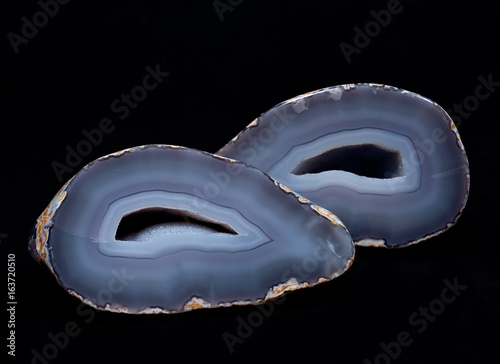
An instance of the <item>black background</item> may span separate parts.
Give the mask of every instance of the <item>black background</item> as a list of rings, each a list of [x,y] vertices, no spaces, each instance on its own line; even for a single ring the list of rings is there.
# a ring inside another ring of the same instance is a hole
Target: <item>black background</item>
[[[47,270],[29,256],[26,245],[33,223],[63,183],[87,163],[101,156],[128,147],[151,143],[174,144],[215,152],[262,112],[293,96],[324,87],[355,82],[385,83],[422,94],[448,109],[474,95],[480,76],[500,81],[497,26],[500,13],[485,1],[457,3],[401,0],[402,10],[348,63],[339,46],[342,41],[354,45],[355,27],[363,29],[373,18],[371,11],[387,9],[388,1],[233,1],[232,11],[224,12],[222,21],[210,1],[125,2],[70,1],[15,53],[7,35],[12,32],[22,36],[23,16],[30,20],[41,8],[36,1],[17,2],[2,10],[2,90],[0,247],[5,278],[8,253],[16,254],[16,363],[31,363],[34,350],[41,352],[51,340],[48,335],[63,331],[68,322],[75,321],[79,331],[50,363],[215,362],[260,362],[301,360],[343,363],[373,362],[382,351],[380,344],[394,341],[402,331],[408,331],[413,341],[391,363],[441,363],[496,362],[500,303],[496,228],[498,215],[498,179],[493,176],[497,167],[499,89],[495,90],[459,123],[459,130],[470,160],[471,192],[467,206],[457,225],[446,233],[415,246],[397,250],[358,248],[353,266],[343,276],[328,283],[291,294],[231,353],[222,337],[225,332],[236,335],[238,326],[257,310],[253,305],[171,315],[127,315],[78,309],[80,302],[63,291]],[[64,164],[68,146],[74,148],[85,138],[81,131],[93,129],[107,116],[116,126],[79,164],[59,180],[51,165],[55,160]],[[147,67],[157,67],[171,74],[122,120],[109,108],[113,101],[142,83]],[[446,279],[468,287],[419,333],[408,317],[441,296]],[[1,356],[7,357],[7,318],[5,314]]]

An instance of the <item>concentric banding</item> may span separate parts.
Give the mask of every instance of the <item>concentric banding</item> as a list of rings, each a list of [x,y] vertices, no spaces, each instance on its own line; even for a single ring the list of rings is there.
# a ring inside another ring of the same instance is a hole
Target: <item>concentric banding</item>
[[[358,245],[394,247],[406,246],[426,239],[446,230],[456,222],[466,204],[469,188],[469,173],[467,157],[455,125],[443,109],[434,102],[414,93],[388,86],[372,84],[355,84],[326,88],[293,98],[274,107],[260,116],[216,154],[243,161],[260,169],[301,195],[336,214],[346,225]],[[396,165],[375,176],[339,169],[320,169],[321,165],[326,165],[354,147],[369,160],[374,152],[392,155]]]
[[[63,288],[86,303],[100,309],[130,313],[170,313],[202,308],[263,302],[287,291],[314,285],[342,274],[351,265],[355,247],[347,230],[330,212],[321,210],[254,167],[225,158],[186,148],[163,145],[151,145],[133,148],[103,157],[85,167],[63,187],[40,217],[30,247],[32,254],[47,264]],[[213,232],[209,229],[181,223],[173,227],[151,227],[152,238],[148,240],[120,240],[116,236],[119,223],[127,214],[149,208],[170,209],[200,220],[227,226],[236,233]]]

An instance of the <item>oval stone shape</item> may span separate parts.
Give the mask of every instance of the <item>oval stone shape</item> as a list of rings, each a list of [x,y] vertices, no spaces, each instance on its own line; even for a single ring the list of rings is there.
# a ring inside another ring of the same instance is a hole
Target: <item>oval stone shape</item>
[[[102,157],[86,166],[65,184],[39,218],[29,245],[30,252],[37,259],[45,262],[63,288],[89,305],[102,310],[130,313],[171,313],[203,308],[263,302],[289,291],[333,279],[349,268],[354,256],[354,244],[344,225],[331,213],[299,196],[257,169],[246,164],[200,151],[170,145],[148,145],[129,149]]]
[[[375,84],[355,84],[326,88],[293,98],[274,107],[255,120],[216,154],[243,161],[260,169],[301,195],[336,214],[346,225],[357,245],[369,246],[401,247],[416,243],[445,231],[456,222],[466,204],[469,188],[469,169],[465,151],[454,123],[444,110],[434,102],[414,93],[388,86]]]

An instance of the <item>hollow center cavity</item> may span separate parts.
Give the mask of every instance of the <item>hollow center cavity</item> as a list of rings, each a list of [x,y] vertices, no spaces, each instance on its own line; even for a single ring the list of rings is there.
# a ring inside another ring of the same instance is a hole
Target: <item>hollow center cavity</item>
[[[115,237],[116,240],[129,241],[147,241],[161,235],[165,235],[193,233],[209,235],[218,234],[226,234],[237,235],[237,232],[227,225],[216,222],[195,214],[182,210],[155,207],[138,210],[123,216],[118,226]]]
[[[361,144],[357,145],[345,146],[329,150],[319,155],[304,160],[295,167],[291,173],[295,175],[316,174],[327,171],[344,171],[371,178],[386,179],[401,176],[402,170],[401,155],[396,151],[385,149],[373,144]]]

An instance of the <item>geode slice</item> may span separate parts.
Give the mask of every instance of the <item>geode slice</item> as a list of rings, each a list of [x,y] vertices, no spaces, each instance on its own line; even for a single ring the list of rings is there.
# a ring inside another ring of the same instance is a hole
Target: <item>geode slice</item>
[[[469,169],[465,151],[454,123],[444,110],[434,102],[414,93],[388,86],[372,84],[353,84],[322,89],[293,98],[274,107],[255,120],[216,154],[243,161],[260,169],[301,195],[336,214],[346,225],[357,244],[367,246],[401,247],[416,243],[445,231],[456,222],[466,204],[469,188]]]
[[[222,157],[186,148],[166,145],[152,145],[132,148],[100,158],[86,166],[68,182],[62,188],[39,218],[29,245],[31,254],[37,259],[45,262],[63,288],[89,305],[102,310],[131,313],[171,313],[200,308],[259,303],[295,289],[313,285],[336,277],[348,269],[354,257],[354,244],[343,224],[331,213],[299,196],[254,167]]]

